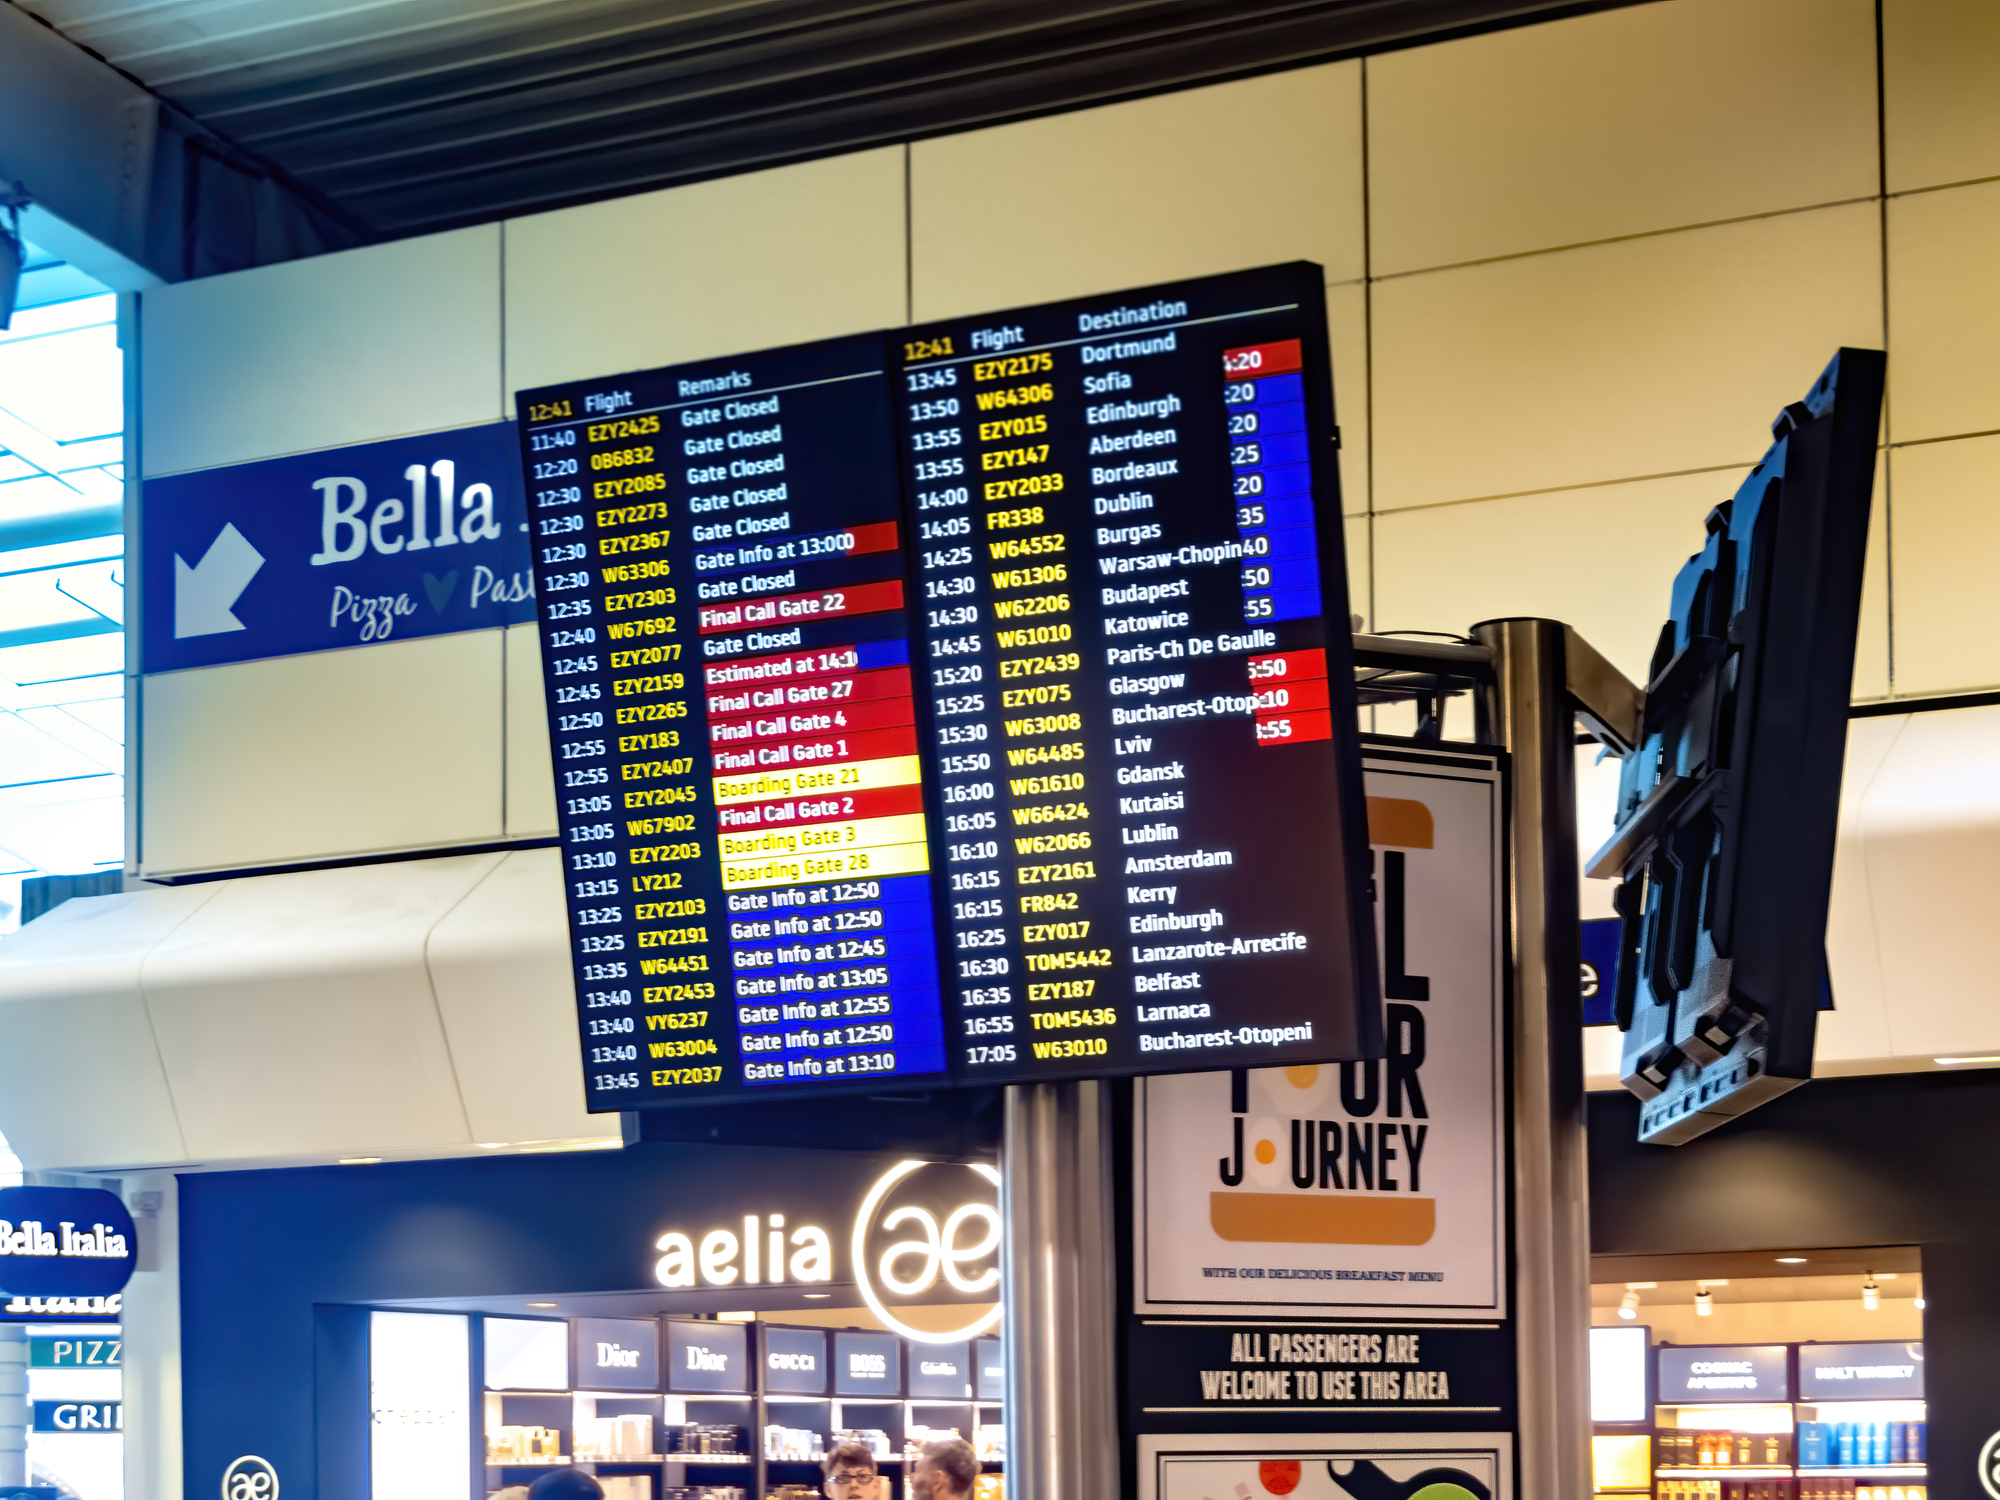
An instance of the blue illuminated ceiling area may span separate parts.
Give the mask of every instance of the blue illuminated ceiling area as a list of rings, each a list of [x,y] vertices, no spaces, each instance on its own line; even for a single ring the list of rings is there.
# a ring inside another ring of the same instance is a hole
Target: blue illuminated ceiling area
[[[702,0],[11,0],[265,164],[365,236],[407,235],[1283,67],[1322,61],[1625,4],[1633,0]]]
[[[114,296],[87,275],[30,244],[12,326],[0,333],[0,899],[7,903],[0,931],[18,920],[19,882],[24,876],[81,873],[120,866],[124,845],[123,381]]]

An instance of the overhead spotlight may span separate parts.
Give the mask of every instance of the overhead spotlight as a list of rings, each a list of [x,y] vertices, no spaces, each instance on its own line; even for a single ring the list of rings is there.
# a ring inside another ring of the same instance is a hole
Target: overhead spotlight
[[[1926,1298],[1919,1296],[1914,1299],[1915,1309],[1921,1312],[1926,1309]]]
[[[1621,1299],[1618,1310],[1620,1318],[1628,1320],[1634,1320],[1638,1317],[1639,1298],[1637,1290],[1628,1288]]]
[[[1696,1292],[1694,1299],[1696,1315],[1705,1317],[1713,1314],[1712,1293],[1704,1288]]]
[[[1802,1256],[1781,1256],[1775,1258],[1777,1263],[1791,1265],[1807,1263],[1807,1258]]]
[[[1880,1309],[1880,1289],[1871,1271],[1862,1288],[1862,1303],[1865,1310],[1872,1311]]]

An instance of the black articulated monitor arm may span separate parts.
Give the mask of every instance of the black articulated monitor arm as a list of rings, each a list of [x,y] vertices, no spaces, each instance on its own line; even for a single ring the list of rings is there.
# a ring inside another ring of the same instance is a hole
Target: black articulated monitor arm
[[[1679,571],[1649,672],[1636,750],[1624,756],[1616,828],[1586,873],[1621,879],[1615,905],[1623,921],[1615,1007],[1624,1036],[1621,1080],[1642,1101],[1640,1138],[1665,1145],[1691,1139],[1809,1078],[1825,967],[1824,942],[1885,363],[1881,352],[1843,347],[1804,397],[1778,413],[1772,445],[1734,494],[1709,513],[1704,547]]]

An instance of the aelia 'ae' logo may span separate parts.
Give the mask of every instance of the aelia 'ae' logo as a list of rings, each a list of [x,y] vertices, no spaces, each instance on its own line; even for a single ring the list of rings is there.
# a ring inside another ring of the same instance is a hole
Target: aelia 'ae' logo
[[[222,1475],[221,1490],[222,1500],[278,1500],[280,1485],[275,1469],[268,1461],[253,1455],[245,1455],[232,1462]]]
[[[910,1161],[898,1163],[872,1185],[856,1213],[849,1238],[853,1279],[867,1304],[885,1326],[917,1342],[952,1343],[987,1331],[1000,1321],[998,1305],[964,1327],[948,1332],[924,1332],[897,1319],[891,1308],[949,1293],[999,1295],[1002,1225],[997,1198],[1000,1174],[990,1166]],[[713,1228],[698,1235],[671,1229],[656,1238],[655,1280],[669,1289],[834,1281],[834,1240],[823,1227],[788,1223],[785,1213],[744,1215],[739,1228]]]
[[[905,1161],[892,1168],[871,1188],[853,1222],[852,1253],[855,1280],[869,1308],[886,1327],[918,1343],[952,1343],[986,1332],[1000,1322],[1000,1304],[962,1327],[940,1333],[914,1328],[895,1316],[887,1301],[906,1302],[932,1292],[941,1280],[948,1289],[968,1294],[999,1291],[1002,1224],[997,1202],[998,1172],[990,1167]]]

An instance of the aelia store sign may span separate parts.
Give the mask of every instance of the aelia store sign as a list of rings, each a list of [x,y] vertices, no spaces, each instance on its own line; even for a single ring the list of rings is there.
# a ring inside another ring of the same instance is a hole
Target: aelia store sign
[[[124,1288],[136,1263],[136,1228],[119,1197],[105,1190],[19,1187],[0,1190],[0,1288],[19,1297],[101,1297]]]
[[[918,1343],[956,1343],[996,1327],[1002,1312],[998,1304],[961,1328],[936,1333],[911,1327],[895,1316],[895,1308],[941,1296],[999,1294],[1002,1227],[997,1198],[999,1172],[982,1164],[929,1163],[915,1160],[898,1163],[872,1184],[843,1234],[778,1212],[745,1215],[739,1225],[698,1230],[669,1229],[657,1238],[656,1278],[662,1286],[677,1288],[826,1283],[836,1280],[836,1246],[845,1245],[849,1256],[848,1275],[883,1325]]]

